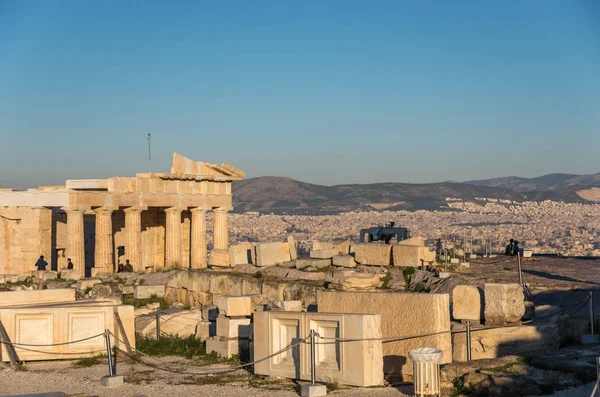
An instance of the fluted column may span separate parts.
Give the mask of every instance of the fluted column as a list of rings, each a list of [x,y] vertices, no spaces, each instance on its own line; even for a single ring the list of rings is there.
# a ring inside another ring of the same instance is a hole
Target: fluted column
[[[191,241],[190,245],[191,257],[191,268],[207,268],[207,251],[206,228],[206,209],[199,207],[191,209],[192,218],[191,231]]]
[[[213,251],[211,252],[209,264],[213,266],[230,266],[229,254],[228,250],[229,246],[228,239],[228,209],[223,207],[219,207],[214,209],[213,208],[214,218],[213,241]]]
[[[64,208],[67,215],[67,232],[68,236],[67,251],[66,253],[68,258],[71,258],[74,270],[76,270],[81,278],[85,278],[85,257],[84,234],[84,209]]]
[[[96,217],[95,242],[95,259],[94,268],[96,269],[96,273],[112,273],[114,270],[114,265],[113,256],[114,252],[113,247],[113,243],[112,212],[116,209],[111,207],[101,207],[94,210]]]
[[[141,215],[142,209],[135,207],[129,207],[124,210],[125,216],[126,239],[125,254],[125,259],[130,261],[130,263],[135,271],[139,271],[144,270],[141,261]]]
[[[182,209],[177,207],[174,207],[165,209],[166,215],[166,224],[165,263],[166,267],[175,266],[181,266],[182,237],[181,228],[181,219]]]

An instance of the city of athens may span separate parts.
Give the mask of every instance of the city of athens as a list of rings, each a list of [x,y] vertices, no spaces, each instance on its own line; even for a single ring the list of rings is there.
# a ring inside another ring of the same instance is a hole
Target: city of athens
[[[209,1],[0,0],[0,365],[0,397],[151,397],[174,396],[241,397],[459,397],[600,397],[600,86],[600,3],[588,0],[479,2],[416,1]]]

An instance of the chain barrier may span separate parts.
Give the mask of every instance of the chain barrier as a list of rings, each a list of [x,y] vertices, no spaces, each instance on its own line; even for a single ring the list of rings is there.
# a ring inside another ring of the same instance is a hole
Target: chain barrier
[[[4,344],[11,345],[14,347],[24,346],[31,347],[50,347],[59,346],[78,343],[103,336],[105,335],[105,332],[102,332],[102,333],[81,339],[73,341],[59,343],[53,344],[29,344],[13,342],[0,341],[0,343]]]
[[[252,362],[230,367],[215,371],[192,372],[186,371],[179,371],[168,368],[161,367],[157,365],[146,362],[119,349],[123,354],[144,365],[167,372],[185,375],[214,375],[228,373],[237,371],[237,370],[252,366],[256,364],[267,360],[285,352],[307,341],[311,337],[309,336],[291,344],[272,354],[258,360]],[[108,331],[113,338],[126,346],[129,346],[134,352],[150,358],[151,356],[132,347],[109,331]],[[199,368],[212,366],[214,364],[207,364]]]

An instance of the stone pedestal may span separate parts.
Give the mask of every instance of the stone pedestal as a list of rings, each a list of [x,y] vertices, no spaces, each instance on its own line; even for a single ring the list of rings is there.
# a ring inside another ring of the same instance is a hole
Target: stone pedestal
[[[134,207],[124,209],[125,217],[126,239],[125,256],[125,260],[129,260],[135,271],[139,271],[144,270],[141,260],[141,215],[142,209]]]
[[[209,264],[213,266],[224,266],[226,267],[230,266],[230,261],[228,247],[228,209],[220,207],[213,210],[214,214],[214,229],[213,233],[214,243],[214,248],[210,256]]]
[[[206,228],[206,209],[198,207],[191,209],[192,218],[191,231],[191,245],[190,249],[191,253],[191,268],[195,269],[206,268],[207,266],[207,251]]]
[[[300,396],[305,397],[319,397],[326,396],[327,392],[326,385],[318,384],[309,384],[305,385],[301,385],[301,391]]]
[[[166,260],[165,267],[180,267],[182,264],[182,256],[181,258],[182,248],[181,217],[182,209],[175,207],[171,208],[165,209],[166,215],[166,235],[165,254]]]
[[[114,265],[113,256],[114,252],[113,247],[113,243],[112,212],[117,208],[107,207],[102,207],[94,210],[96,217],[95,244],[95,254],[94,273],[98,274],[114,272]]]
[[[85,257],[84,234],[84,209],[78,209],[66,208],[65,211],[67,214],[67,231],[68,235],[67,252],[67,257],[71,259],[74,265],[74,268],[81,277],[85,277]]]

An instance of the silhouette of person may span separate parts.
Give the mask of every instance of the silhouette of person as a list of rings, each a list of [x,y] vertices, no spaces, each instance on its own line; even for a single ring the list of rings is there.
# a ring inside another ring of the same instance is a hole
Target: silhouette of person
[[[132,265],[131,265],[129,260],[127,258],[125,265],[123,267],[123,271],[126,272],[133,272],[134,270]]]
[[[36,262],[35,265],[37,268],[37,270],[45,271],[48,264],[44,259],[44,257],[42,254]]]
[[[505,251],[505,255],[514,255],[514,239],[510,239],[510,241],[508,245],[506,247]]]
[[[67,268],[68,270],[72,270],[74,267],[73,262],[72,264],[71,258],[68,258],[67,261],[68,261],[67,264]]]

